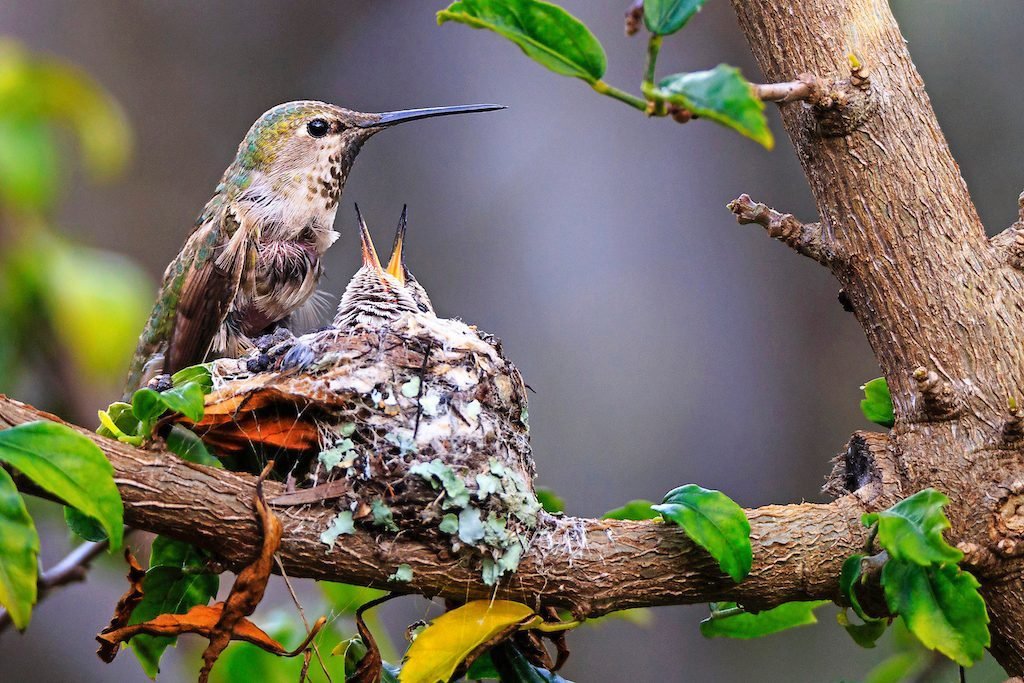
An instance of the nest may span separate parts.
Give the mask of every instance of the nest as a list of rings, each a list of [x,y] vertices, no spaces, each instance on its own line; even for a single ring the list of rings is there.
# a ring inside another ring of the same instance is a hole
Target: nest
[[[501,354],[499,341],[461,322],[407,313],[387,329],[346,333],[330,329],[296,338],[284,333],[261,339],[246,358],[217,360],[211,365],[214,383],[202,421],[191,426],[211,448],[243,469],[257,469],[270,458],[284,467],[291,491],[273,504],[334,505],[338,512],[321,536],[325,552],[331,552],[338,537],[361,527],[379,532],[414,534],[432,542],[445,541],[455,552],[475,560],[488,585],[515,569],[543,515],[532,485],[535,471],[530,449],[526,389],[517,368]]]

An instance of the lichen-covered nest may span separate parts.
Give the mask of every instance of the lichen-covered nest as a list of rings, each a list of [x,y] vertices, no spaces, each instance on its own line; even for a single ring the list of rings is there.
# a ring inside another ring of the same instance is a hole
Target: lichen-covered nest
[[[477,560],[485,581],[492,583],[515,568],[539,522],[541,510],[533,489],[534,466],[530,450],[526,390],[518,370],[502,355],[498,341],[461,322],[408,313],[386,329],[345,333],[330,329],[296,338],[284,333],[259,340],[256,349],[243,359],[222,359],[212,363],[214,390],[207,398],[205,417],[192,427],[217,454],[254,468],[273,458],[294,491],[271,503],[336,506],[338,513],[323,533],[324,551],[329,553],[340,535],[353,532],[356,526],[446,540],[454,551]]]

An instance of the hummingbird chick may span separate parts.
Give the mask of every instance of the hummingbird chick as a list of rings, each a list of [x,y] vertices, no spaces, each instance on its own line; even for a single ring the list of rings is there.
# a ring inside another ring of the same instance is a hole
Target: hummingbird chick
[[[359,326],[373,329],[391,324],[403,314],[421,312],[421,308],[406,284],[401,253],[404,222],[399,224],[399,233],[396,237],[395,244],[398,251],[393,253],[387,268],[382,267],[375,249],[366,223],[356,204],[356,212],[359,225],[362,250],[362,265],[349,282],[341,298],[333,324],[339,331],[348,331]]]
[[[405,264],[404,255],[404,243],[407,224],[407,205],[403,205],[403,209],[396,232],[388,265],[386,271],[398,280],[409,292],[421,313],[435,314],[432,304],[426,292],[409,270]]]
[[[321,257],[339,235],[332,229],[337,208],[350,168],[363,143],[377,132],[401,123],[436,116],[501,109],[500,105],[468,105],[365,114],[318,101],[299,101],[278,105],[261,116],[249,130],[211,198],[197,220],[183,248],[166,269],[155,306],[139,340],[126,385],[126,398],[151,380],[217,356],[236,356],[252,346],[252,339],[313,317],[318,283],[323,271]]]
[[[382,267],[367,226],[358,206],[355,206],[360,233],[362,265],[347,285],[340,302],[332,328],[342,332],[349,332],[359,328],[372,330],[391,325],[406,313],[420,313],[434,317],[434,310],[426,292],[409,271],[404,262],[404,240],[407,224],[407,207],[404,206],[387,267]],[[301,338],[291,340],[280,364],[280,370],[304,369],[317,358],[313,348]]]

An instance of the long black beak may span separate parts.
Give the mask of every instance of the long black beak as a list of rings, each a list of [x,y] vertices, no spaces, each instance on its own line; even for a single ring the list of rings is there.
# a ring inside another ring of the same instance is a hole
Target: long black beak
[[[466,113],[493,111],[507,108],[503,105],[489,104],[476,104],[403,110],[381,113],[376,121],[363,123],[360,127],[369,128],[386,127],[410,121],[434,117]]]

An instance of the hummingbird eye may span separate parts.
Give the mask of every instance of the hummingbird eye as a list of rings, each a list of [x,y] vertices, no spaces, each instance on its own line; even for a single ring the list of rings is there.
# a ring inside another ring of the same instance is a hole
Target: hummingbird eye
[[[317,138],[323,137],[330,131],[330,124],[325,120],[321,118],[317,118],[310,121],[307,125],[307,130],[310,136]]]

